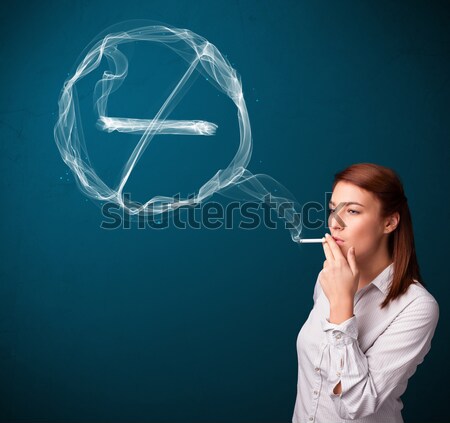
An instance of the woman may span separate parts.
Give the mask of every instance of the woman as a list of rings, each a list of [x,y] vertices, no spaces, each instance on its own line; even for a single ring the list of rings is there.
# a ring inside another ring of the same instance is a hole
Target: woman
[[[408,380],[429,351],[439,316],[439,307],[433,296],[425,289],[420,273],[415,251],[412,223],[408,203],[400,180],[392,169],[369,163],[353,165],[335,175],[330,206],[329,226],[331,235],[327,234],[322,243],[326,259],[314,287],[314,305],[297,338],[298,364],[298,387],[293,419],[293,423],[334,423],[348,420],[367,423],[392,423],[403,422],[401,411],[403,405],[400,397],[405,392]]]

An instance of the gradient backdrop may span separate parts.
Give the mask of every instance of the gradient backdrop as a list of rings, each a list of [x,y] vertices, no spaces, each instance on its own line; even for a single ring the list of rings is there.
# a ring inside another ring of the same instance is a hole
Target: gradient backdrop
[[[216,45],[240,73],[253,131],[254,149],[249,171],[269,174],[285,185],[301,203],[323,200],[330,189],[334,173],[355,162],[372,162],[395,168],[403,180],[413,217],[418,255],[425,283],[440,304],[441,316],[429,355],[413,377],[404,398],[404,417],[407,422],[439,422],[448,418],[448,296],[449,188],[450,8],[447,2],[329,1],[109,1],[77,1],[3,2],[0,12],[1,94],[0,99],[0,164],[2,193],[0,292],[0,420],[11,422],[260,422],[291,421],[297,382],[296,336],[311,310],[313,286],[324,259],[321,245],[296,246],[285,229],[229,230],[102,230],[100,209],[82,195],[57,150],[53,136],[58,97],[64,81],[90,40],[110,25],[129,19],[152,19],[194,31]],[[230,160],[237,148],[239,135],[234,104],[199,77],[170,118],[210,120],[219,124],[217,137],[156,137],[135,170],[129,188],[137,200],[195,190]],[[130,75],[119,92],[111,97],[111,115],[148,117],[154,114],[185,65],[165,47],[137,46],[130,48]],[[138,137],[97,132],[92,107],[92,89],[98,73],[80,84],[79,93],[87,143],[98,173],[113,183]],[[304,231],[303,236],[321,237],[327,229],[323,227],[315,231]]]

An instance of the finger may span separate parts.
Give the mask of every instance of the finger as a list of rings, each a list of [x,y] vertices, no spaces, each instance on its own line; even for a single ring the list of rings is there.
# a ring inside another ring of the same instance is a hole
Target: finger
[[[348,251],[347,255],[347,259],[350,267],[354,276],[355,275],[359,272],[356,262],[355,250],[354,247],[351,247]]]
[[[332,252],[333,256],[335,260],[345,260],[345,258],[341,250],[334,239],[328,234],[326,234],[326,237],[327,243],[329,246]]]
[[[326,241],[322,243],[324,251],[326,258],[329,262],[333,262],[334,261],[334,257],[332,252],[327,242]]]

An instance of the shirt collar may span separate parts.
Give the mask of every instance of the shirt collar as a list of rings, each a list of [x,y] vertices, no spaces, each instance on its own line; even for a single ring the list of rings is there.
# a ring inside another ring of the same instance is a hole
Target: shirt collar
[[[371,284],[375,285],[377,288],[385,294],[387,294],[389,290],[391,281],[392,281],[394,269],[394,263],[392,263],[386,267],[381,273],[372,280]]]

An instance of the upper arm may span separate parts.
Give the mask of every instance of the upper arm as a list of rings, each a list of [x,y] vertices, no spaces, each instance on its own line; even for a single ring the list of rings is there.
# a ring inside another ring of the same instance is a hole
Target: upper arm
[[[415,372],[418,365],[423,362],[425,356],[431,348],[431,343],[439,317],[439,307],[437,302],[432,299],[417,298],[400,313],[365,354],[368,360],[369,370],[375,382],[375,386],[384,388],[379,393],[382,397],[384,392],[391,392],[399,383],[406,382]]]
[[[357,341],[347,343],[343,346],[338,347],[330,343],[330,353],[333,357],[332,364],[335,371],[341,372],[338,378],[331,371],[330,388],[334,388],[340,379],[341,385],[341,395],[330,390],[330,396],[336,406],[339,417],[352,419],[365,417],[378,411],[383,404],[395,391],[396,396],[401,396],[406,388],[408,379],[415,373],[417,367],[424,359],[430,348],[439,317],[439,306],[433,298],[419,297],[408,304],[396,317],[365,353],[361,350]],[[345,324],[353,325],[355,316]]]

